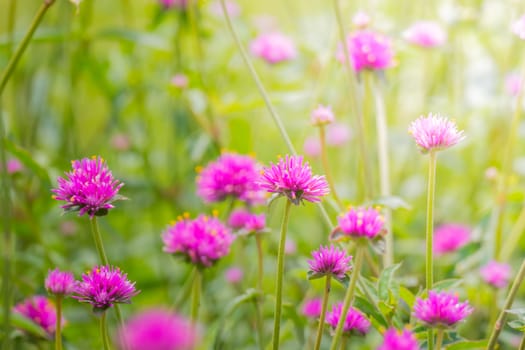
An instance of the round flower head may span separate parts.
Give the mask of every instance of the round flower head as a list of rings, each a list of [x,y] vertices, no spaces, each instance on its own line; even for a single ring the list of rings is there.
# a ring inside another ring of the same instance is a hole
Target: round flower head
[[[347,255],[345,251],[339,249],[331,245],[330,248],[321,246],[318,251],[312,251],[313,260],[308,260],[309,268],[310,270],[308,274],[310,279],[322,277],[327,275],[331,275],[337,279],[343,279],[351,268],[349,264],[352,258],[351,256]]]
[[[51,191],[56,194],[52,197],[57,200],[65,201],[68,203],[60,207],[66,212],[79,211],[79,217],[87,213],[90,217],[106,215],[109,209],[114,208],[112,202],[123,199],[118,193],[123,184],[114,178],[105,161],[99,157],[94,157],[72,161],[72,171],[66,174],[67,179],[58,177],[58,188]]]
[[[464,225],[456,224],[445,224],[436,228],[434,233],[433,248],[433,252],[437,255],[441,255],[449,252],[453,252],[466,245],[470,240],[470,228]]]
[[[311,117],[312,124],[316,126],[320,126],[332,123],[334,120],[334,115],[331,109],[331,107],[327,106],[320,105],[312,112]]]
[[[288,156],[280,159],[278,164],[273,164],[268,168],[264,169],[260,183],[261,187],[269,192],[287,196],[290,201],[296,205],[300,203],[304,200],[311,202],[320,202],[320,197],[327,195],[329,192],[328,184],[324,176],[312,175],[311,168],[308,162],[303,163],[303,156]]]
[[[27,299],[14,306],[14,312],[21,314],[38,325],[51,337],[55,333],[56,319],[56,311],[55,307],[50,300],[43,296],[38,295]]]
[[[172,77],[170,81],[172,85],[173,86],[177,88],[182,89],[186,88],[188,86],[189,80],[187,76],[183,73],[177,73]]]
[[[319,317],[320,317],[322,309],[322,299],[320,298],[314,298],[312,299],[306,300],[303,305],[301,310],[302,314],[308,318],[312,318],[315,319]]]
[[[243,278],[244,274],[242,268],[236,266],[232,267],[231,267],[224,272],[224,276],[227,281],[232,284],[236,284],[240,283]]]
[[[518,20],[513,23],[512,28],[513,33],[517,35],[520,39],[525,40],[525,14],[518,19]]]
[[[24,167],[20,161],[17,159],[13,158],[7,160],[7,166],[6,166],[8,175],[9,174],[13,174],[21,172],[24,168]],[[3,165],[1,163],[0,165],[0,169],[1,169]]]
[[[360,311],[350,306],[343,328],[343,333],[352,334],[365,335],[368,331],[371,323]],[[335,330],[340,319],[343,305],[342,303],[338,303],[331,309],[333,310],[327,312],[326,320],[325,322],[331,326]]]
[[[261,198],[260,191],[256,181],[260,176],[260,170],[255,160],[249,156],[230,153],[224,153],[215,161],[209,163],[204,169],[200,170],[197,180],[197,194],[207,203],[218,202],[230,197],[252,204]]]
[[[162,237],[164,244],[164,252],[171,253],[182,256],[187,260],[192,263],[199,266],[206,267],[212,266],[216,261],[229,253],[230,247],[235,238],[231,233],[229,229],[216,218],[202,215],[191,221],[186,214],[184,218],[180,217],[178,221],[169,226],[163,233]]]
[[[71,294],[74,291],[75,283],[74,275],[70,272],[61,272],[58,268],[52,271],[49,271],[47,277],[45,281],[45,288],[50,294],[63,296]]]
[[[327,137],[326,141],[328,145],[336,147],[342,146],[350,140],[352,135],[350,130],[346,124],[339,123],[335,123],[327,126]]]
[[[366,13],[362,11],[359,11],[353,16],[352,21],[353,25],[357,28],[359,29],[363,29],[369,26],[371,20],[370,16]]]
[[[71,296],[81,302],[86,302],[92,304],[94,312],[102,312],[118,303],[124,303],[129,304],[131,298],[140,292],[136,290],[134,282],[130,282],[127,278],[127,274],[121,272],[119,268],[107,266],[95,266],[92,270],[82,275],[82,280],[78,281],[74,289],[75,295]]]
[[[457,295],[445,292],[437,292],[430,290],[427,299],[417,298],[413,308],[414,316],[429,327],[449,328],[453,327],[459,322],[465,319],[473,311],[468,302],[460,303]]]
[[[239,233],[253,233],[265,231],[264,230],[266,226],[265,214],[256,214],[252,213],[245,209],[237,209],[233,211],[228,220],[228,225],[234,229],[243,231]]]
[[[384,334],[383,344],[376,350],[418,350],[418,343],[416,338],[414,334],[410,331],[406,329],[402,331],[399,331],[394,328],[389,328]]]
[[[429,48],[441,46],[446,42],[447,35],[439,23],[431,21],[418,21],[406,30],[403,34],[403,38],[413,45]]]
[[[257,57],[264,59],[267,63],[273,64],[294,59],[296,56],[296,49],[294,43],[289,37],[277,32],[260,34],[251,44],[250,47],[252,54]]]
[[[152,309],[141,312],[130,319],[124,326],[120,328],[118,335],[119,343],[119,349],[136,350],[185,350],[194,349],[196,345],[198,337],[197,331],[190,321],[178,315],[167,310],[159,309]]]
[[[315,158],[319,157],[321,154],[321,144],[318,137],[309,137],[305,139],[303,146],[303,150],[304,154],[310,157]]]
[[[409,132],[412,136],[423,154],[431,151],[439,151],[451,147],[464,139],[463,131],[458,131],[455,122],[438,115],[429,114],[428,116],[422,116],[412,122],[409,128]]]
[[[365,237],[363,238],[373,239],[377,236],[384,233],[384,219],[377,208],[368,207],[359,207],[355,208],[351,207],[348,212],[338,217],[338,225],[332,234],[332,238],[336,238],[340,236],[348,236],[354,238],[358,238]]]
[[[364,69],[375,70],[381,70],[392,66],[393,58],[393,54],[390,41],[386,36],[367,30],[360,30],[349,35],[346,40],[346,47],[352,61],[354,70],[358,72]],[[346,62],[346,58],[342,48],[340,47],[337,53],[337,59],[342,63]]]
[[[480,273],[484,281],[490,285],[496,288],[504,288],[507,284],[511,276],[511,265],[504,263],[500,263],[496,261],[491,261],[480,269]]]

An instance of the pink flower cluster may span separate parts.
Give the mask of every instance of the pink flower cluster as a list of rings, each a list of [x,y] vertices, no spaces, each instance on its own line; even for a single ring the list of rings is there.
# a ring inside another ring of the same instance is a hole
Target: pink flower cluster
[[[434,233],[433,248],[433,252],[437,255],[441,255],[446,253],[455,251],[464,246],[470,241],[470,235],[471,229],[467,226],[459,224],[445,224],[436,228]]]
[[[406,30],[403,34],[403,38],[412,44],[423,47],[428,48],[436,47],[441,46],[446,42],[447,38],[447,34],[439,23],[432,21],[418,21]]]
[[[346,252],[331,245],[329,248],[321,246],[318,250],[312,252],[313,260],[308,260],[309,268],[311,273],[315,278],[329,275],[339,279],[344,278],[347,272],[351,269],[350,264],[352,257],[347,254]]]
[[[269,33],[265,33],[260,35],[251,43],[250,48],[253,55],[262,59],[271,64],[292,60],[296,57],[296,49],[292,40],[288,37],[278,32],[273,32]]]
[[[355,208],[351,207],[348,212],[338,217],[338,225],[335,229],[333,234],[340,234],[354,238],[360,238],[362,237],[372,239],[384,232],[384,219],[378,209],[370,207],[357,207]]]
[[[62,272],[58,268],[52,271],[49,271],[48,275],[45,281],[45,287],[47,291],[51,294],[64,296],[73,293],[75,285],[75,280],[74,275],[70,272]]]
[[[263,232],[266,226],[266,218],[264,213],[260,214],[255,214],[245,209],[235,209],[230,215],[228,221],[228,225],[234,229],[240,230],[244,233],[252,233]]]
[[[473,311],[468,302],[460,303],[457,295],[444,292],[438,292],[430,290],[427,299],[417,298],[413,308],[413,312],[414,316],[425,324],[430,327],[437,327],[448,328],[453,327],[459,322],[465,319]]]
[[[410,331],[406,329],[399,331],[394,328],[390,328],[385,332],[382,345],[376,350],[418,350],[418,343],[416,338],[414,334]]]
[[[504,288],[508,283],[511,276],[511,265],[504,263],[500,263],[496,261],[491,261],[480,269],[481,276],[485,282],[492,286],[496,288]]]
[[[422,116],[412,122],[409,128],[409,132],[412,136],[422,152],[425,153],[432,151],[439,151],[450,147],[458,143],[464,139],[463,131],[458,131],[455,122],[439,115],[434,115],[431,113],[427,116]]]
[[[14,312],[22,315],[41,327],[51,337],[55,332],[56,320],[57,316],[55,307],[50,300],[43,296],[36,295],[21,302],[14,307]]]
[[[343,332],[346,333],[351,334],[355,333],[359,335],[365,335],[368,331],[371,324],[369,320],[358,310],[352,307],[350,307],[347,314],[343,328]],[[325,322],[330,325],[333,329],[337,328],[337,325],[341,316],[343,304],[339,303],[333,307],[331,311],[327,312],[326,320]]]
[[[319,126],[332,123],[335,120],[334,115],[330,106],[326,106],[320,105],[312,112],[311,117],[312,124],[316,126]]]
[[[346,49],[347,49],[355,71],[359,72],[364,69],[375,70],[383,70],[393,65],[393,53],[390,41],[387,37],[369,30],[359,30],[347,36],[346,43]],[[342,47],[340,47],[337,53],[337,58],[342,64],[347,60]]]
[[[322,299],[320,298],[314,298],[312,299],[306,300],[303,305],[301,311],[303,315],[309,318],[317,318],[321,315],[322,307]]]

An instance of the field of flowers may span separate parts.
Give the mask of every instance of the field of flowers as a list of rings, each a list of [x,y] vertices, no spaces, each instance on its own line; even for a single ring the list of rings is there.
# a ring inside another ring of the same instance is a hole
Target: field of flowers
[[[349,349],[400,350],[525,349],[525,151],[524,95],[525,71],[525,2],[516,0],[359,0],[259,1],[239,0],[0,0],[0,209],[2,265],[0,315],[2,349],[117,349],[126,350],[239,349]]]

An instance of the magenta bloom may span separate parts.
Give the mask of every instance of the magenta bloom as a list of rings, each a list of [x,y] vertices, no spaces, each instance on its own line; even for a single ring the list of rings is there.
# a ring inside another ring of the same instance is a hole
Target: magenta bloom
[[[250,233],[261,232],[265,230],[266,224],[265,214],[256,214],[252,213],[245,209],[235,209],[231,214],[228,220],[228,225],[234,229],[241,230],[240,234],[241,233]]]
[[[187,350],[194,349],[197,343],[198,337],[198,333],[190,321],[178,315],[167,310],[159,309],[151,309],[142,312],[131,318],[119,331],[119,349],[138,350]]]
[[[446,253],[455,251],[464,246],[470,241],[470,228],[464,225],[456,224],[445,224],[440,226],[436,229],[434,233],[433,248],[433,252],[437,255],[441,255]]]
[[[378,209],[370,207],[369,208],[363,207],[359,207],[355,208],[350,208],[348,212],[338,217],[338,225],[334,230],[331,237],[335,238],[341,235],[356,238],[360,238],[362,237],[370,239],[374,239],[376,236],[384,233],[384,219],[381,215]]]
[[[260,176],[260,170],[258,165],[252,157],[248,156],[231,153],[224,153],[215,161],[211,162],[203,169],[202,169],[197,177],[197,194],[207,203],[218,202],[230,197],[236,198],[249,204],[255,204],[255,202],[259,202],[262,196],[262,192],[256,182]]]
[[[82,275],[82,280],[77,282],[74,291],[75,295],[71,296],[81,302],[86,302],[92,304],[94,312],[102,312],[111,307],[117,303],[123,303],[130,304],[131,298],[139,293],[135,287],[135,283],[128,280],[127,275],[118,268],[107,266],[95,266],[92,270]]]
[[[422,116],[412,122],[409,128],[409,132],[415,140],[422,153],[426,153],[430,151],[439,151],[451,147],[464,139],[463,131],[458,131],[455,122],[438,115],[434,115],[430,113],[428,116]]]
[[[382,345],[376,350],[418,350],[418,343],[416,338],[414,334],[410,331],[406,329],[402,331],[399,331],[394,328],[391,328],[386,331],[384,335],[384,339]]]
[[[525,14],[518,19],[518,20],[513,23],[512,28],[513,33],[517,35],[520,39],[525,40]]]
[[[225,278],[228,282],[232,284],[236,284],[240,283],[244,275],[243,270],[239,267],[234,266],[226,270],[224,273]]]
[[[385,69],[393,65],[393,54],[390,41],[386,36],[367,30],[360,30],[348,35],[346,41],[346,48],[348,51],[355,71],[359,72],[364,69],[377,70]],[[342,63],[346,62],[346,58],[342,47],[340,47],[337,53],[337,59]]]
[[[35,323],[45,330],[45,331],[50,337],[55,333],[56,320],[57,316],[55,307],[49,299],[43,296],[37,295],[24,300],[24,301],[14,306],[14,312],[21,314]]]
[[[54,271],[49,271],[47,277],[45,281],[45,288],[50,294],[64,296],[73,293],[75,285],[75,279],[73,273],[69,272],[62,272],[57,267]]]
[[[351,269],[350,264],[352,257],[346,254],[346,252],[331,245],[329,248],[321,246],[318,251],[312,251],[313,260],[308,260],[309,268],[309,278],[319,278],[328,275],[330,275],[338,279],[343,279],[348,271]]]
[[[216,218],[204,215],[200,215],[196,219],[192,220],[186,217],[180,219],[170,226],[163,232],[162,237],[164,244],[164,252],[171,253],[182,256],[191,263],[204,267],[212,266],[216,261],[229,253],[230,247],[235,238],[231,233],[229,229]]]
[[[504,288],[507,284],[511,276],[511,265],[504,263],[500,263],[496,261],[491,261],[480,269],[480,273],[484,281],[490,285],[496,288]]]
[[[333,122],[335,118],[333,113],[331,109],[331,107],[327,106],[320,105],[312,112],[311,117],[311,121],[313,125],[318,126],[329,124]]]
[[[447,34],[439,23],[432,21],[417,21],[403,33],[403,38],[413,45],[429,48],[441,46],[446,42],[447,38]]]
[[[296,57],[296,49],[294,43],[289,37],[277,32],[260,34],[256,39],[252,41],[250,48],[253,55],[262,59],[271,64],[292,60]]]
[[[278,164],[271,164],[270,168],[265,168],[260,181],[260,184],[263,189],[269,192],[287,196],[290,201],[296,205],[300,203],[304,200],[311,202],[320,202],[320,197],[327,195],[329,192],[328,184],[324,176],[312,175],[311,168],[307,161],[303,164],[303,156],[287,156],[283,159],[281,157]]]
[[[308,318],[312,318],[315,319],[319,317],[320,317],[322,309],[322,299],[320,298],[314,298],[312,299],[306,300],[303,305],[301,310],[302,314]]]
[[[113,176],[106,163],[101,157],[94,157],[72,161],[72,172],[66,173],[67,179],[58,177],[58,188],[51,191],[56,194],[52,197],[57,200],[65,201],[68,203],[62,206],[64,212],[79,211],[79,217],[87,213],[92,218],[95,216],[103,216],[107,214],[109,209],[114,208],[112,202],[123,199],[118,193],[123,184],[113,178]]]
[[[458,299],[458,296],[447,292],[437,292],[430,290],[427,299],[417,298],[413,308],[413,315],[425,324],[430,327],[449,328],[454,326],[459,322],[465,319],[473,311],[468,302],[460,303]]]
[[[228,219],[228,224],[231,228],[236,229],[243,229],[250,216],[252,215],[250,211],[246,209],[242,208],[241,209],[237,209],[233,210]]]
[[[24,169],[24,167],[20,161],[17,159],[13,158],[7,160],[7,173],[10,174],[14,174],[20,172]],[[2,164],[1,163],[0,166],[0,170],[2,166]]]
[[[352,334],[365,335],[368,331],[371,324],[369,320],[358,310],[352,307],[350,307],[347,314],[343,329],[343,333]],[[331,309],[333,310],[327,312],[326,320],[325,322],[331,326],[335,330],[340,319],[343,305],[342,303],[338,303]]]

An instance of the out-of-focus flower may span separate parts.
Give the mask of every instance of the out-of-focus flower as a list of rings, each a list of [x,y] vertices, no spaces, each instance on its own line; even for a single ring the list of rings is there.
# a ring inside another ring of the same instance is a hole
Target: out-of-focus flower
[[[431,21],[419,21],[416,22],[406,30],[403,33],[403,38],[411,44],[423,47],[429,48],[441,46],[445,43],[447,39],[447,35],[445,31],[441,25],[437,22]]]
[[[430,290],[427,299],[417,298],[413,308],[413,315],[429,327],[444,328],[449,328],[453,327],[459,322],[463,320],[472,313],[473,309],[468,302],[460,303],[457,295],[446,292],[437,292]]]
[[[521,80],[521,76],[517,73],[511,73],[506,76],[505,81],[505,89],[508,94],[512,96],[517,96],[519,93],[521,89],[523,84]]]
[[[369,26],[369,25],[371,21],[370,16],[366,13],[362,11],[359,11],[353,16],[352,21],[353,25],[358,29],[364,29]]]
[[[287,238],[285,244],[285,254],[289,255],[293,255],[297,253],[297,245],[295,241]]]
[[[172,77],[170,81],[172,86],[177,87],[175,88],[183,89],[187,87],[188,87],[189,81],[188,76],[182,73],[177,73]]]
[[[304,153],[309,156],[312,157],[319,157],[321,154],[321,145],[318,137],[308,137],[305,141],[303,147]]]
[[[383,70],[393,65],[393,53],[390,41],[387,37],[369,30],[361,30],[348,35],[346,41],[346,48],[350,56],[355,71],[359,72],[364,69],[375,70]],[[346,62],[346,58],[342,47],[340,46],[337,53],[337,59],[342,63]]]
[[[327,136],[326,141],[329,146],[339,147],[345,145],[351,138],[351,134],[350,130],[346,124],[340,123],[333,123],[327,127]]]
[[[321,246],[318,250],[312,252],[313,260],[308,260],[309,268],[309,274],[310,278],[315,277],[315,278],[329,275],[339,279],[343,279],[348,271],[351,269],[350,264],[352,257],[350,256],[344,251],[331,245],[329,248]]]
[[[431,151],[439,151],[451,147],[464,139],[463,131],[458,131],[456,124],[447,118],[430,113],[428,116],[422,116],[412,122],[409,128],[409,132],[412,136],[423,154]]]
[[[9,174],[13,174],[21,172],[24,168],[23,164],[17,159],[16,158],[12,158],[7,160],[7,173]],[[0,164],[0,167],[2,167],[2,164]]]
[[[241,10],[237,2],[236,2],[232,0],[226,0],[225,3],[226,10],[228,14],[231,18],[234,18],[239,16],[241,12]],[[210,8],[211,13],[218,17],[223,16],[223,10],[221,5],[220,0],[219,1],[215,1],[211,3]]]
[[[55,270],[49,271],[45,281],[45,288],[50,294],[64,296],[73,293],[75,285],[75,279],[73,273],[65,271],[66,272],[60,271],[57,267]]]
[[[55,307],[49,299],[43,296],[37,295],[24,300],[14,306],[14,312],[21,314],[32,321],[39,326],[51,337],[55,332],[56,320],[57,316]]]
[[[345,236],[352,238],[358,238],[365,237],[363,238],[373,239],[377,236],[384,233],[384,219],[378,209],[370,207],[351,207],[346,213],[339,216],[338,219],[338,225],[334,230],[333,234]]]
[[[343,328],[343,334],[352,334],[365,335],[368,331],[371,323],[360,311],[352,307],[350,307],[347,314]],[[340,319],[343,305],[342,303],[338,303],[331,309],[333,310],[327,312],[326,320],[325,322],[331,326],[335,330]]]
[[[471,229],[465,225],[457,224],[444,224],[438,227],[437,227],[434,233],[433,248],[433,252],[437,255],[441,255],[446,253],[455,251],[464,246],[470,241],[470,235]]]
[[[159,0],[160,4],[166,9],[169,9],[173,7],[176,8],[183,10],[188,6],[188,0]]]
[[[490,181],[492,181],[496,180],[499,175],[498,169],[495,167],[490,167],[485,170],[485,178]]]
[[[330,106],[326,106],[320,105],[311,113],[311,120],[312,124],[316,126],[320,126],[332,123],[335,120],[334,115]]]
[[[115,150],[120,151],[126,151],[130,149],[131,145],[131,141],[128,135],[127,135],[123,133],[116,133],[111,139],[111,145]]]
[[[259,35],[256,39],[252,41],[250,48],[253,55],[262,59],[271,64],[292,60],[296,57],[296,49],[292,39],[278,32],[272,32]]]
[[[318,318],[321,314],[322,308],[322,299],[320,298],[312,298],[314,299],[309,299],[305,301],[302,307],[301,311],[303,315],[309,318],[314,318],[314,319]]]
[[[504,288],[508,283],[511,276],[511,265],[504,263],[500,263],[496,261],[491,261],[480,269],[480,273],[484,281],[490,285],[496,288]]]
[[[246,223],[248,219],[252,214],[246,209],[242,208],[240,209],[235,209],[230,215],[228,219],[228,224],[231,228],[236,229],[240,229],[244,228]]]
[[[245,231],[240,233],[255,233],[264,231],[266,225],[266,221],[265,214],[255,214],[245,209],[235,209],[230,215],[228,221],[228,225],[234,229]]]
[[[403,331],[399,331],[394,328],[389,328],[384,334],[383,342],[381,346],[376,350],[418,350],[418,343],[416,338],[414,334],[410,330],[404,329]]]
[[[512,28],[513,33],[517,35],[520,39],[525,40],[525,14],[518,19],[518,20],[513,23]]]
[[[242,268],[235,266],[227,269],[224,273],[225,278],[229,283],[234,284],[238,284],[242,279],[244,275]]]

